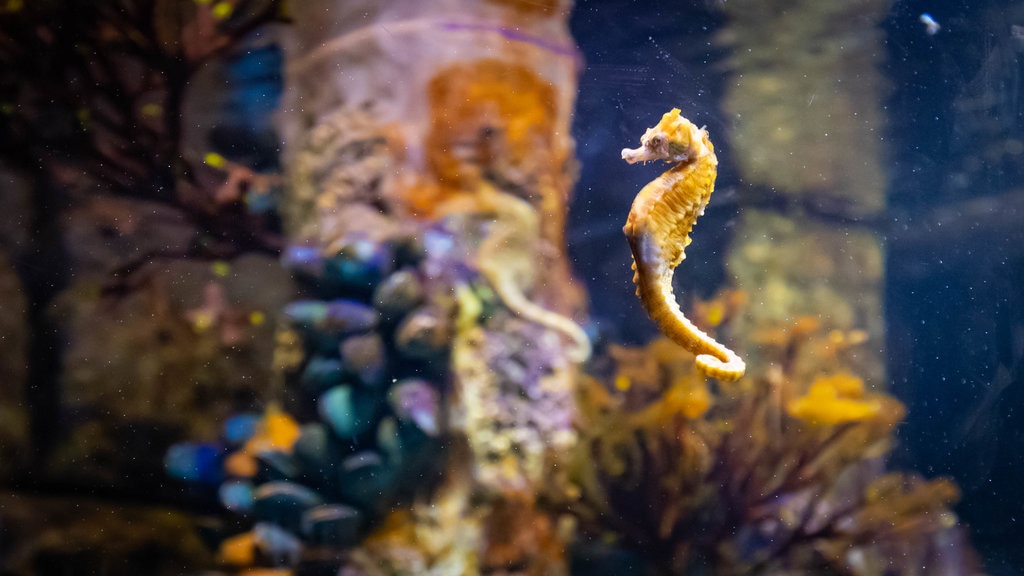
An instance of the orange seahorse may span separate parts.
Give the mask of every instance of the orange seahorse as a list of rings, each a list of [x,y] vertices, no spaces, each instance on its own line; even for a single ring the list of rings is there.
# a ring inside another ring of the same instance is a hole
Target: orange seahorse
[[[641,148],[622,150],[622,157],[629,163],[663,160],[675,164],[643,188],[635,199],[623,230],[628,240],[633,256],[634,282],[637,286],[636,293],[650,317],[665,335],[696,355],[696,364],[706,375],[725,381],[733,381],[742,376],[745,370],[745,363],[738,355],[697,328],[682,314],[673,292],[672,283],[674,269],[685,257],[685,249],[691,242],[690,233],[698,217],[702,215],[712,193],[717,172],[717,158],[707,132],[680,115],[679,108],[664,114],[658,125],[648,129],[641,139]]]

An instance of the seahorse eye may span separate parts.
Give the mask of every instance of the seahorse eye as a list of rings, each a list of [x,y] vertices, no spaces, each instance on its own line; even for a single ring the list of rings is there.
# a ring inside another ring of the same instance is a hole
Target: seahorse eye
[[[648,140],[647,145],[648,148],[656,150],[661,149],[665,146],[666,140],[664,136],[660,135],[655,135]]]

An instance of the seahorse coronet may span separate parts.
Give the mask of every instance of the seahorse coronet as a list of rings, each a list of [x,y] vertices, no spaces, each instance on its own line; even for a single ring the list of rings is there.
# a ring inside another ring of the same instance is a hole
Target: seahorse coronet
[[[667,337],[696,355],[696,365],[707,375],[723,381],[734,381],[745,373],[745,363],[736,353],[719,343],[690,322],[681,311],[672,288],[674,270],[685,257],[685,249],[690,243],[690,232],[709,201],[717,174],[717,158],[706,129],[698,127],[681,115],[678,108],[664,114],[658,125],[648,129],[641,139],[641,148],[622,150],[622,158],[629,163],[663,160],[674,165],[645,186],[636,196],[623,230],[632,251],[636,293],[649,316]]]

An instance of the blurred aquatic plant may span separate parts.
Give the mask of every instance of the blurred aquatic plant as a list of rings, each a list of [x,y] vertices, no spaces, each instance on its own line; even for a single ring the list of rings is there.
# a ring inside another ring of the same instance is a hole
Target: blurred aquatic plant
[[[280,244],[273,215],[259,214],[241,199],[264,200],[277,185],[276,177],[203,155],[202,146],[186,139],[186,129],[194,119],[187,106],[198,71],[237,48],[258,28],[287,19],[280,0],[177,1],[103,0],[44,0],[35,2],[5,2],[0,9],[0,161],[5,169],[26,176],[24,225],[28,233],[25,242],[2,247],[12,254],[28,300],[30,334],[27,383],[32,409],[33,465],[44,466],[63,429],[52,425],[60,410],[61,353],[68,328],[50,315],[59,294],[73,281],[91,283],[99,275],[103,296],[117,304],[151,286],[157,266],[148,266],[155,258],[226,260],[250,251],[276,255]]]
[[[34,1],[0,12],[0,24],[5,32],[0,41],[0,125],[6,136],[0,145],[4,156],[27,163],[42,162],[50,168],[89,174],[111,188],[127,194],[136,192],[140,186],[155,180],[164,190],[145,189],[151,197],[174,193],[174,179],[191,171],[182,149],[183,105],[191,78],[201,66],[230,49],[256,28],[283,19],[283,2],[277,0],[200,2],[168,0],[155,1],[119,0],[81,1]]]
[[[203,145],[186,141],[189,90],[201,68],[237,48],[254,30],[285,19],[282,0],[175,1],[97,0],[66,2],[44,1],[19,4],[0,13],[0,155],[10,166],[35,175],[40,182],[38,211],[59,214],[77,202],[89,203],[93,197],[123,212],[121,222],[138,222],[142,217],[138,204],[119,204],[111,198],[164,204],[199,231],[188,245],[146,252],[114,269],[111,290],[123,291],[126,278],[156,256],[227,258],[245,251],[276,252],[278,245],[273,220],[258,214],[260,204],[279,183],[275,175],[260,174],[217,155],[190,148]],[[59,196],[45,191],[54,185],[68,190]],[[128,234],[115,223],[111,234]]]
[[[642,349],[612,348],[606,371],[582,382],[578,394],[580,444],[572,460],[565,493],[574,498],[566,507],[579,517],[581,534],[608,538],[614,545],[643,552],[655,573],[687,573],[702,566],[717,574],[825,573],[859,575],[916,573],[941,567],[968,574],[976,563],[950,508],[959,498],[958,488],[948,479],[925,480],[913,474],[885,472],[884,457],[894,442],[893,433],[905,413],[902,403],[883,393],[865,391],[862,380],[849,373],[827,374],[828,363],[819,364],[819,376],[811,382],[791,378],[794,365],[783,360],[801,346],[822,346],[835,337],[806,322],[779,332],[776,362],[737,383],[710,388],[680,347],[660,339]],[[697,306],[705,311],[723,308],[725,301]]]

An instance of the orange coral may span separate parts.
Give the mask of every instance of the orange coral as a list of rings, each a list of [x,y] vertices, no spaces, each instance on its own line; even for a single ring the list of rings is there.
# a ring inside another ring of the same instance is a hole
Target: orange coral
[[[435,207],[461,193],[474,193],[489,171],[506,178],[536,173],[539,167],[558,166],[565,153],[556,151],[554,128],[557,112],[554,88],[527,67],[494,59],[481,59],[473,62],[456,64],[441,71],[429,83],[428,92],[431,114],[429,131],[425,139],[427,170],[430,178],[405,191],[405,202],[420,216],[431,217]]]
[[[745,308],[748,302],[748,295],[744,291],[733,289],[721,289],[711,299],[705,300],[696,299],[693,303],[690,314],[695,325],[704,330],[711,331],[729,323],[740,314],[741,310]]]
[[[425,219],[439,218],[453,213],[485,214],[490,211],[486,196],[488,190],[519,198],[537,214],[537,234],[543,249],[534,254],[534,268],[548,270],[548,282],[538,286],[533,299],[544,301],[545,307],[561,314],[573,315],[583,310],[585,295],[572,281],[564,248],[565,215],[571,175],[567,167],[571,166],[569,141],[564,130],[560,130],[558,90],[553,84],[526,66],[493,58],[484,58],[470,62],[454,64],[438,72],[428,83],[429,127],[424,140],[425,170],[406,181],[397,194],[412,214]]]
[[[241,449],[228,457],[225,462],[224,469],[228,475],[246,477],[255,476],[258,467],[255,458],[257,454],[267,451],[290,451],[292,446],[299,436],[300,432],[299,424],[288,414],[272,403],[267,407],[254,435],[250,438]]]
[[[812,424],[823,425],[833,425],[849,422],[868,420],[878,414],[882,407],[879,395],[865,395],[863,380],[849,373],[840,373],[828,376],[821,376],[815,379],[804,396],[790,400],[786,405],[787,412],[795,418]]]
[[[667,573],[687,573],[696,565],[729,574],[767,573],[914,574],[949,565],[949,558],[935,552],[940,546],[954,549],[959,574],[975,564],[963,542],[950,506],[960,496],[954,483],[943,479],[927,481],[910,474],[883,474],[878,460],[893,444],[892,430],[905,414],[901,402],[885,394],[866,391],[864,380],[846,371],[816,378],[806,390],[791,391],[808,381],[792,373],[793,363],[784,361],[747,379],[744,385],[697,389],[694,383],[704,380],[677,345],[663,339],[643,349],[609,347],[615,369],[609,374],[615,386],[584,378],[577,397],[581,426],[579,447],[570,461],[571,505],[580,520],[580,530],[594,537],[612,531],[628,546],[641,551]],[[803,346],[826,342],[834,349],[860,344],[864,335],[857,331],[838,333],[819,329],[817,320],[803,317],[791,328],[764,335],[767,345],[794,357]],[[702,406],[704,393],[715,407]],[[835,364],[819,363],[818,370]]]
[[[251,566],[255,561],[256,544],[253,532],[245,532],[226,539],[221,543],[218,553],[218,559],[221,563],[238,566]]]
[[[267,409],[255,435],[247,441],[244,449],[248,452],[255,453],[270,450],[290,450],[292,446],[299,436],[300,432],[298,423],[288,414],[272,403]]]
[[[695,419],[704,415],[711,407],[713,399],[706,382],[702,375],[693,369],[693,365],[689,360],[682,347],[666,338],[661,338],[648,345],[647,351],[659,365],[659,372],[664,374],[670,384],[657,404],[667,418],[670,414],[681,414],[690,419]]]
[[[692,420],[701,416],[712,406],[713,398],[702,375],[696,370],[686,350],[663,336],[653,341],[643,348],[610,345],[608,351],[615,363],[615,371],[611,378],[615,388],[622,394],[627,405],[645,406],[644,410],[636,414],[637,422],[658,426],[679,413]]]

